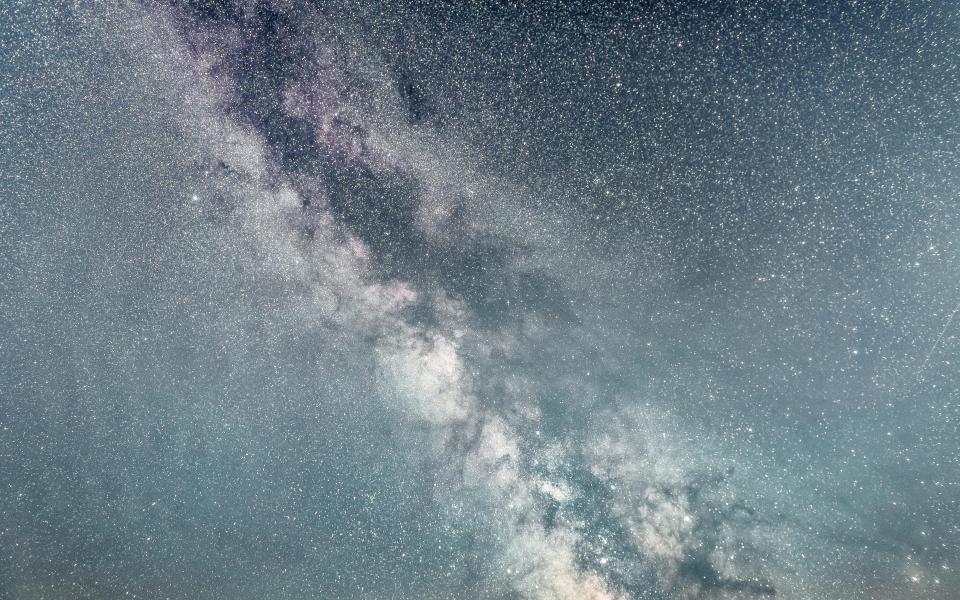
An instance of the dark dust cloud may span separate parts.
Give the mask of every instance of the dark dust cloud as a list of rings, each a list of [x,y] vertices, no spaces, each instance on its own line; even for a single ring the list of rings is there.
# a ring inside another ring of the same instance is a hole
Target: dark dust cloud
[[[725,599],[960,599],[960,5],[952,1],[724,2],[388,2],[337,0],[7,0],[0,8],[0,193],[0,597],[16,599],[502,599],[522,600]]]

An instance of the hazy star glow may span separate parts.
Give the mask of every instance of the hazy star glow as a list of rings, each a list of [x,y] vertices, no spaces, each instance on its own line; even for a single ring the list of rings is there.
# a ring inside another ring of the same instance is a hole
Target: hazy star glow
[[[960,7],[950,2],[473,3],[264,0],[109,0],[73,3],[16,1],[1,7],[4,61],[0,100],[4,143],[0,251],[0,596],[14,598],[245,598],[590,600],[782,598],[947,599],[960,597],[960,114]]]

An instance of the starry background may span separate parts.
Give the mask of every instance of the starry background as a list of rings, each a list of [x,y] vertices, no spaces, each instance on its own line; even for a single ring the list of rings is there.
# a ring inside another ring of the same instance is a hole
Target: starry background
[[[14,0],[1,7],[0,158],[0,596],[12,598],[589,598],[960,598],[960,8],[953,2],[329,2],[193,0],[72,2]]]

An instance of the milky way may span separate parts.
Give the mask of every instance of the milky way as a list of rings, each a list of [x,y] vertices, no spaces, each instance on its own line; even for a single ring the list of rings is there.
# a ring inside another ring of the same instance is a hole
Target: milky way
[[[0,595],[11,598],[490,599],[573,600],[780,598],[947,599],[960,597],[960,14],[953,2],[725,3],[481,3],[264,0],[14,1],[1,7],[3,177],[0,222]]]

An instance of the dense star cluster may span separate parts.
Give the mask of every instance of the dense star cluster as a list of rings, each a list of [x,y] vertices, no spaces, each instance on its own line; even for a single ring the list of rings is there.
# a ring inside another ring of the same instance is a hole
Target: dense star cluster
[[[478,2],[326,0],[12,0],[0,6],[0,159],[0,596],[7,598],[645,600],[740,599],[952,599],[960,597],[960,7],[948,0],[805,2]]]

